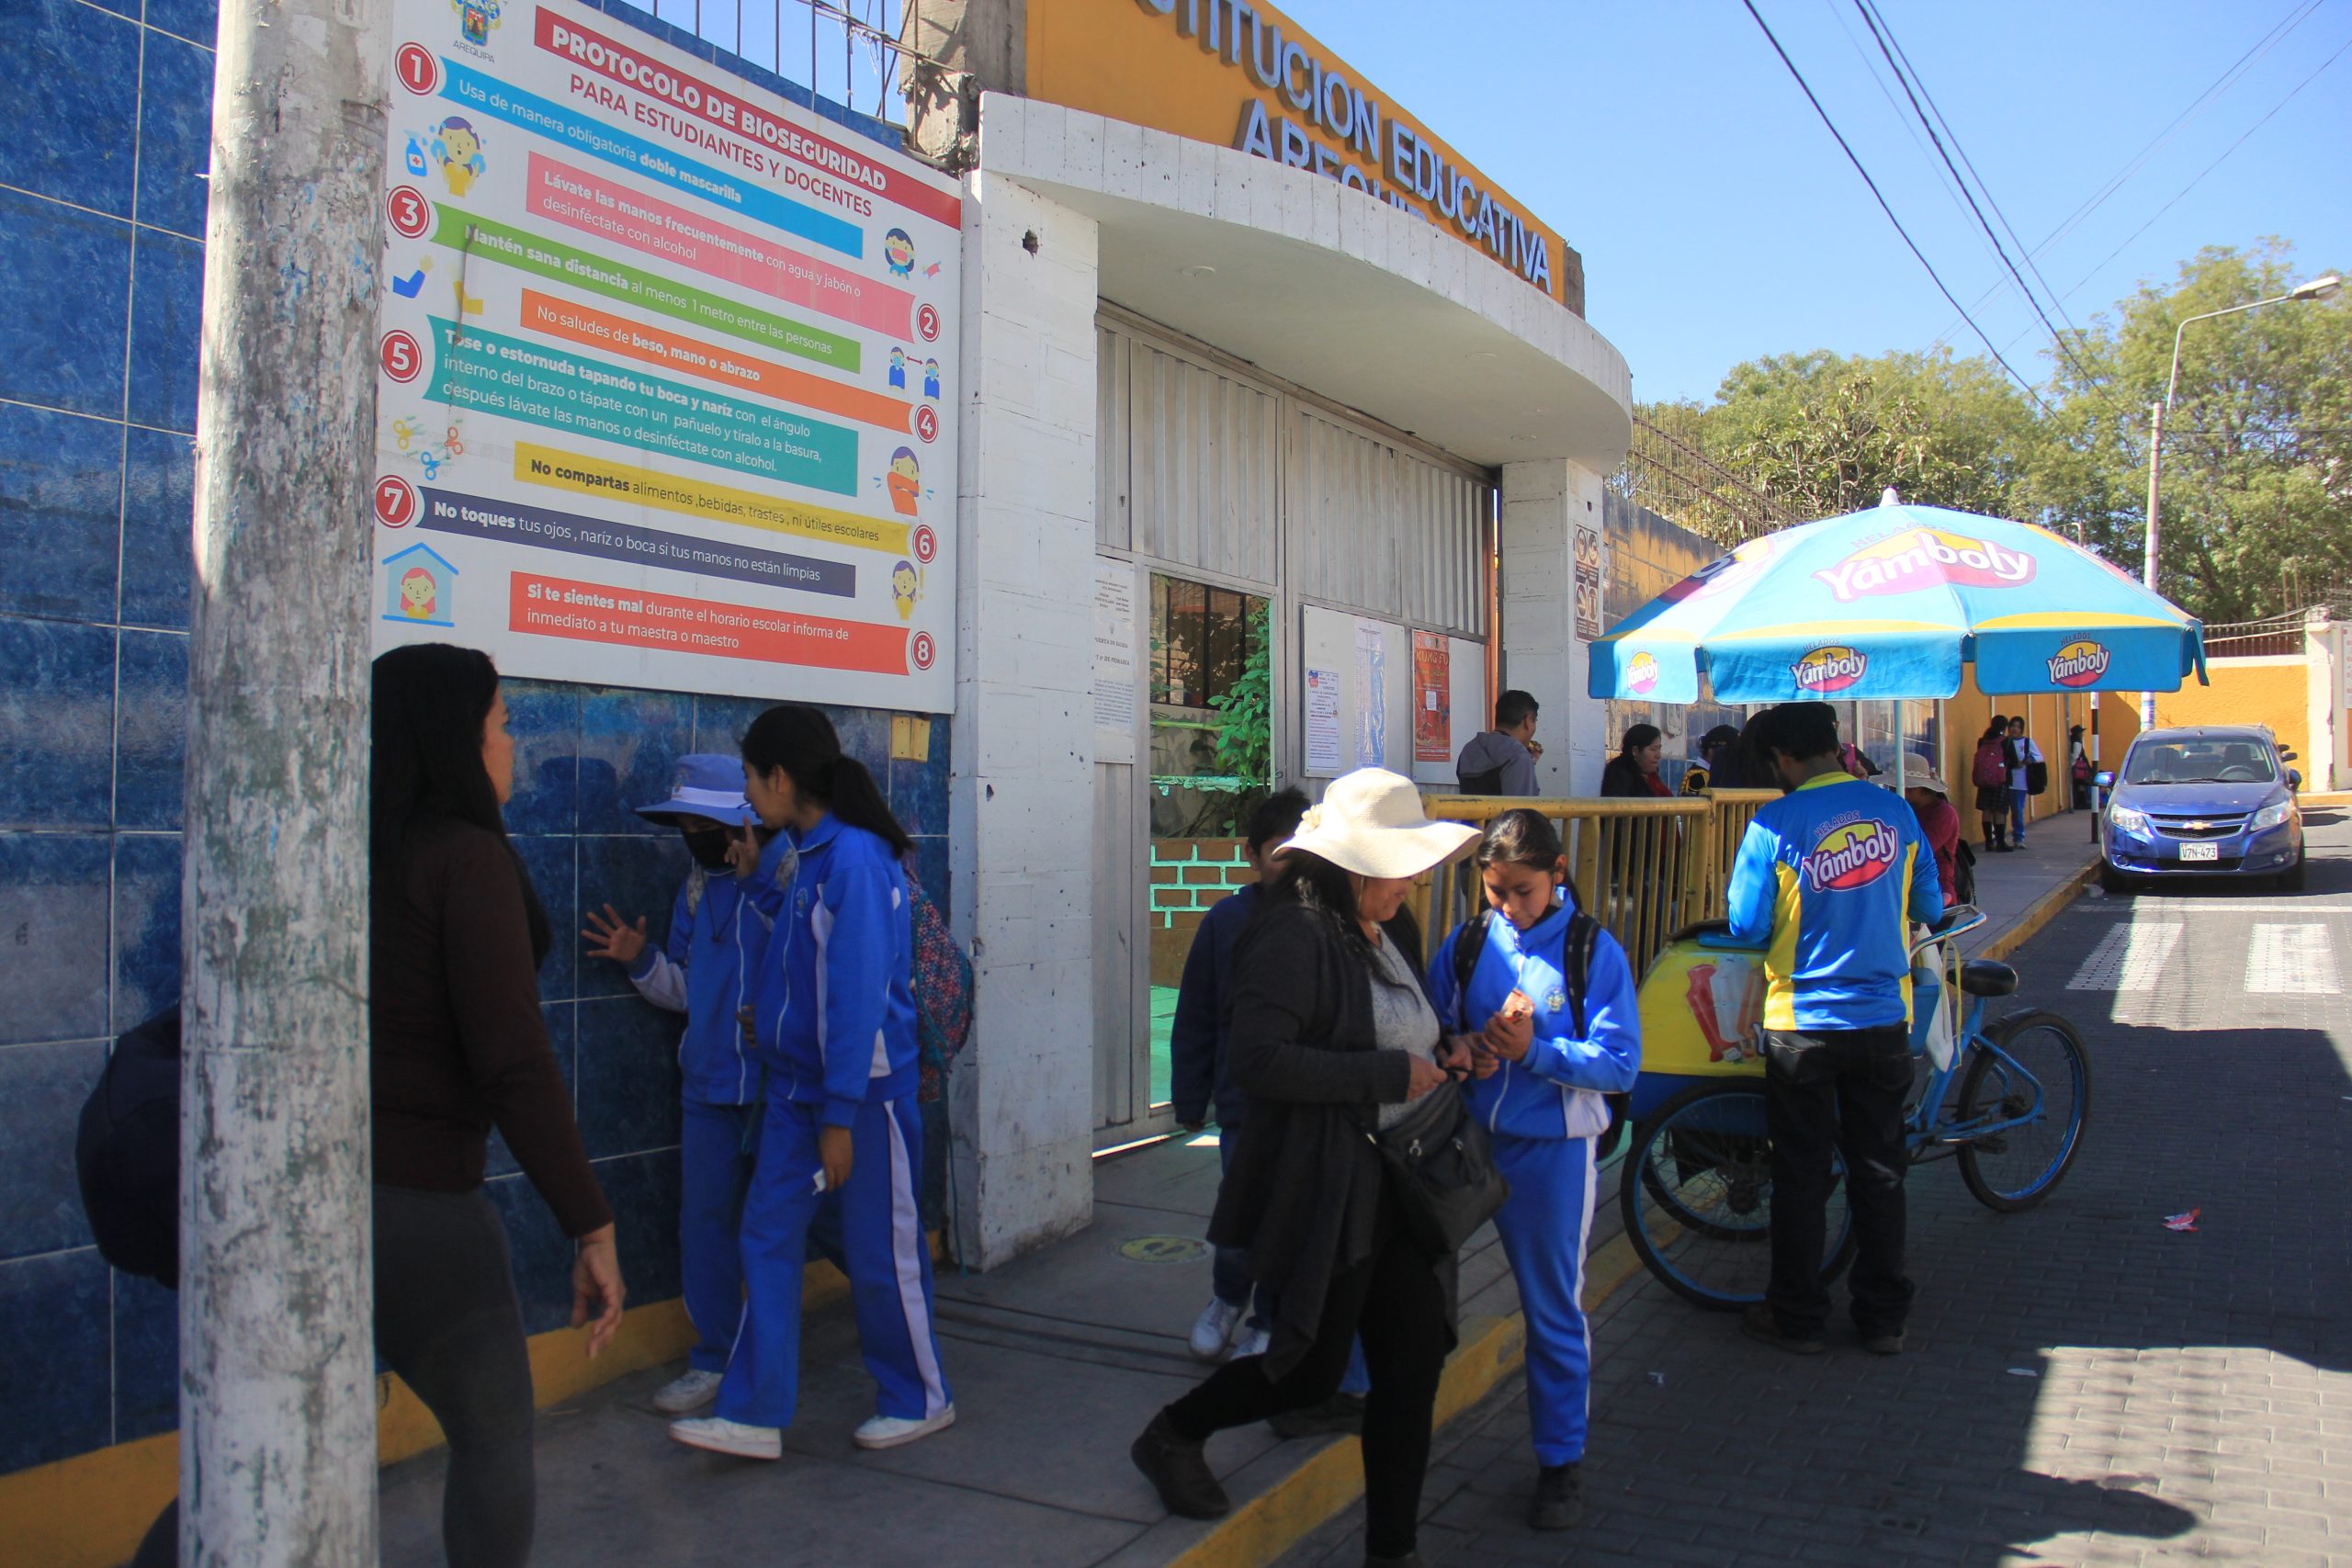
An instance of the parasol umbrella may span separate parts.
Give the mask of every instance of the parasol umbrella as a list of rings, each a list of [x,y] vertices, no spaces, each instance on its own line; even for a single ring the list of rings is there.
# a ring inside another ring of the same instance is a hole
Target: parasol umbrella
[[[1899,502],[1891,489],[1877,508],[1798,525],[1745,543],[1662,593],[1592,644],[1589,687],[1591,696],[1695,703],[1704,673],[1718,702],[1932,699],[1957,694],[1963,663],[1974,663],[1980,690],[2004,694],[2177,690],[2190,673],[2205,681],[2201,624],[2102,559],[2038,525]]]

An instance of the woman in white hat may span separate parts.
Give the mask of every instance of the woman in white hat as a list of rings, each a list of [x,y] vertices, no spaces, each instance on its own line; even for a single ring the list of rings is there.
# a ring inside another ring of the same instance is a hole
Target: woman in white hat
[[[1454,1257],[1431,1258],[1404,1234],[1367,1129],[1401,1121],[1420,1099],[1471,1066],[1442,1035],[1423,985],[1419,931],[1403,905],[1414,877],[1460,854],[1478,835],[1467,825],[1429,822],[1410,780],[1373,768],[1340,777],[1277,854],[1279,869],[1236,953],[1228,1065],[1233,1080],[1250,1098],[1250,1111],[1209,1226],[1212,1243],[1249,1249],[1255,1276],[1279,1303],[1270,1346],[1264,1355],[1236,1359],[1153,1418],[1131,1455],[1173,1514],[1216,1518],[1230,1506],[1203,1451],[1210,1435],[1328,1400],[1338,1386],[1359,1334],[1371,1380],[1363,1428],[1368,1564],[1418,1564],[1416,1529],[1439,1375],[1454,1340]]]
[[[1949,797],[1949,787],[1939,773],[1915,757],[1905,778],[1905,799],[1913,807],[1934,855],[1939,880],[1947,908],[1957,902],[1958,855],[1961,832],[1960,818]]]

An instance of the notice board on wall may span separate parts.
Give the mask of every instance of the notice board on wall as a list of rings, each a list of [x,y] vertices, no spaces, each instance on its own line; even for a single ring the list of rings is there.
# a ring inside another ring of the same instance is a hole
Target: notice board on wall
[[[1480,726],[1478,718],[1486,701],[1484,644],[1443,637],[1441,649],[1400,625],[1308,605],[1303,609],[1298,673],[1302,716],[1302,773],[1325,780],[1364,765],[1379,765],[1427,784],[1449,783],[1453,776],[1450,759]],[[1445,681],[1442,735],[1428,715],[1428,672],[1442,667]],[[1417,761],[1417,752],[1434,752],[1442,742],[1449,761]]]
[[[961,196],[956,182],[613,18],[561,0],[395,0],[374,503],[378,647],[444,639],[486,649],[510,674],[938,712],[953,709],[956,321]]]

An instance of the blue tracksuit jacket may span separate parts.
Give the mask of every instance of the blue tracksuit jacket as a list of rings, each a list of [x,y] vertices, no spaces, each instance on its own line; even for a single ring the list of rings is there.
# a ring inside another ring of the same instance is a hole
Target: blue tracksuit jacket
[[[1170,1035],[1171,1096],[1178,1122],[1187,1125],[1203,1122],[1213,1100],[1220,1128],[1236,1130],[1243,1123],[1247,1097],[1232,1084],[1227,1066],[1231,1008],[1233,952],[1260,902],[1260,887],[1250,884],[1212,906],[1197,929],[1183,970]]]
[[[1763,1022],[1770,1030],[1837,1031],[1904,1024],[1909,1021],[1910,975],[1907,921],[1933,922],[1944,907],[1932,852],[1909,805],[1894,793],[1839,773],[1820,774],[1759,811],[1746,833],[1733,869],[1726,902],[1734,937],[1765,948],[1769,984]]]
[[[1587,976],[1586,1034],[1577,1039],[1560,967],[1562,940],[1573,911],[1563,904],[1524,933],[1498,913],[1490,916],[1484,949],[1469,982],[1466,1006],[1457,1004],[1453,959],[1461,931],[1449,935],[1430,964],[1429,987],[1435,1009],[1450,1033],[1481,1031],[1515,987],[1535,1004],[1533,1037],[1525,1058],[1466,1087],[1471,1108],[1493,1131],[1521,1137],[1560,1139],[1595,1136],[1607,1128],[1608,1113],[1601,1094],[1631,1090],[1639,1068],[1639,1027],[1635,984],[1623,948],[1605,931],[1596,932]]]
[[[763,1072],[745,1042],[737,1014],[752,1002],[754,983],[768,945],[771,918],[738,877],[696,867],[683,882],[676,896],[665,946],[649,947],[628,972],[631,982],[649,1002],[688,1018],[678,1049],[684,1100],[704,1104],[745,1105],[759,1100]],[[769,885],[789,850],[780,835],[766,845],[754,882]]]
[[[918,1085],[918,1039],[910,981],[912,956],[911,917],[904,874],[884,839],[829,816],[804,834],[790,829],[777,837],[792,852],[774,874],[754,884],[763,905],[775,910],[775,927],[755,990],[756,1055],[769,1070],[769,1086],[795,1103],[820,1106],[824,1126],[852,1126],[862,1106],[914,1094]]]

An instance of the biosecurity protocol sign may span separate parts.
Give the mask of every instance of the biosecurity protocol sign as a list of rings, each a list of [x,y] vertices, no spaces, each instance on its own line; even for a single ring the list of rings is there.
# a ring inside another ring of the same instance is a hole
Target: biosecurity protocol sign
[[[961,218],[957,186],[931,170],[600,14],[543,0],[397,0],[373,517],[379,646],[446,639],[485,649],[514,675],[933,711],[952,709],[955,313]]]

